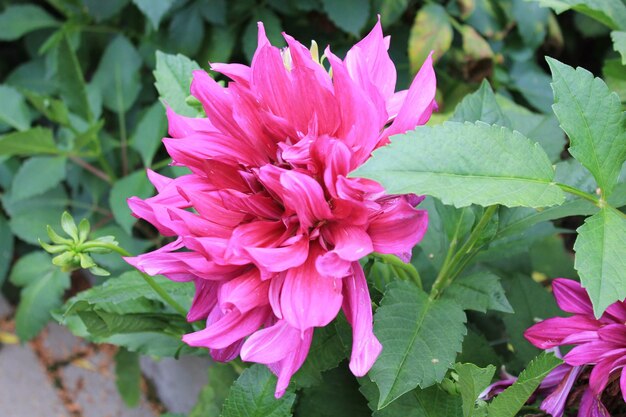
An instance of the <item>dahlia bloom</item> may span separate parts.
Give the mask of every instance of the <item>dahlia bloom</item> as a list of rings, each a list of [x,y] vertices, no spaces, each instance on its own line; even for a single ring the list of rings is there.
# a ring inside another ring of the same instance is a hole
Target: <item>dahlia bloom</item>
[[[610,416],[601,401],[601,397],[611,378],[616,378],[619,374],[621,392],[626,402],[626,372],[621,372],[626,363],[626,302],[617,302],[611,305],[599,319],[595,319],[591,302],[585,290],[576,281],[565,279],[554,279],[553,290],[557,303],[562,310],[573,314],[573,316],[551,318],[534,325],[525,332],[525,337],[534,345],[543,349],[549,349],[557,346],[576,345],[573,349],[565,355],[564,359],[567,364],[574,367],[588,366],[592,368],[589,378],[589,386],[582,398],[579,413],[579,417],[596,416]]]
[[[250,67],[238,64],[212,64],[212,69],[232,80],[224,88],[203,71],[194,71],[191,92],[202,104],[207,118],[186,118],[168,109],[169,137],[162,140],[175,165],[188,167],[191,173],[172,179],[147,172],[159,194],[144,200],[134,197],[127,201],[134,215],[153,224],[163,235],[177,237],[173,242],[153,252],[126,260],[149,275],[162,274],[176,281],[193,281],[197,290],[187,320],[206,320],[206,329],[185,335],[182,340],[192,346],[208,348],[214,359],[226,362],[240,355],[243,360],[265,364],[278,376],[276,395],[281,396],[307,356],[315,327],[326,326],[342,309],[354,332],[350,368],[357,377],[366,374],[383,348],[373,333],[371,302],[364,273],[358,260],[373,252],[396,254],[408,262],[412,247],[423,237],[427,226],[427,212],[414,208],[422,199],[413,195],[387,195],[381,184],[347,175],[366,161],[374,149],[388,143],[388,137],[426,123],[435,107],[435,76],[429,56],[408,90],[395,92],[396,70],[388,54],[389,41],[378,22],[369,35],[351,48],[342,61],[327,48],[322,59],[327,59],[331,69],[329,73],[315,54],[286,34],[287,49],[271,46],[260,23],[258,46]]]

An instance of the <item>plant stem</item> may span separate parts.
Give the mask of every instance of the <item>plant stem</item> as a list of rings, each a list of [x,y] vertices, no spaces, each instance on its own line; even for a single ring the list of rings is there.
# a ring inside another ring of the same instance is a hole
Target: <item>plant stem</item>
[[[110,184],[112,183],[111,178],[106,173],[90,164],[87,162],[76,156],[70,155],[69,159],[86,170],[92,173],[99,178]]]
[[[125,177],[128,173],[127,139],[126,125],[124,107],[124,99],[122,95],[121,76],[119,67],[115,67],[115,83],[118,111],[117,111],[120,134],[121,159],[122,165],[122,173]]]
[[[140,272],[143,278],[150,287],[169,305],[180,314],[184,317],[186,317],[187,313],[186,309],[184,308],[165,291],[159,284],[154,281],[153,277],[143,272]],[[104,248],[115,252],[125,257],[131,257],[131,254],[123,248],[110,243],[100,242],[91,242],[79,246],[76,250],[82,250],[92,248]]]
[[[477,224],[466,241],[456,253],[448,260],[454,249],[452,244],[443,266],[438,275],[432,287],[430,298],[433,299],[437,298],[462,270],[457,267],[461,266],[464,267],[467,263],[475,254],[474,247],[483,231],[489,223],[491,219],[498,209],[498,205],[492,205],[487,208]]]
[[[371,255],[377,258],[382,262],[390,265],[399,271],[406,274],[408,278],[418,286],[418,288],[423,289],[422,281],[418,271],[412,264],[401,261],[397,256],[389,254],[372,253]]]
[[[594,205],[599,206],[600,204],[600,199],[588,193],[574,187],[569,186],[565,184],[557,183],[555,184],[564,191],[582,198],[587,200],[593,203]]]

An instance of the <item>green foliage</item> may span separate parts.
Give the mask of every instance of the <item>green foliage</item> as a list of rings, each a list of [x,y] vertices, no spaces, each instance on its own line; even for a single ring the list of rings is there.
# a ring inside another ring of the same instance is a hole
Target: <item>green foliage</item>
[[[208,383],[204,386],[200,392],[198,400],[195,406],[190,412],[188,417],[219,417],[221,413],[223,403],[229,392],[230,387],[238,376],[232,367],[226,364],[214,363],[208,370]]]
[[[274,391],[276,384],[276,377],[263,365],[256,364],[244,371],[234,384],[224,402],[222,413],[221,417],[237,417],[241,416],[254,417],[287,417],[291,416],[291,409],[295,400],[295,393],[288,391],[279,399],[274,398]]]
[[[22,95],[17,90],[10,86],[0,85],[0,94],[3,99],[0,105],[0,121],[20,131],[27,130],[30,126],[30,111]]]
[[[485,271],[471,274],[467,276],[456,279],[447,289],[444,298],[449,298],[453,300],[465,310],[473,310],[483,312],[489,310],[499,311],[512,314],[513,310],[506,297],[498,276],[489,272]]]
[[[179,114],[186,116],[196,116],[197,112],[194,108],[187,104],[186,100],[190,93],[190,87],[192,76],[192,71],[200,68],[196,62],[182,55],[169,55],[157,51],[156,56],[156,68],[154,72],[155,82],[155,86],[159,93],[159,95],[166,105]]]
[[[547,375],[562,362],[551,353],[544,352],[528,364],[528,367],[520,374],[516,382],[493,400],[488,408],[488,417],[514,417],[528,399]]]
[[[442,125],[433,127],[420,126],[413,132],[393,137],[390,145],[375,151],[372,157],[352,175],[368,177],[380,182],[391,193],[411,193],[433,195],[445,203],[461,207],[473,204],[484,205],[501,204],[512,207],[517,206],[540,207],[561,204],[565,195],[553,182],[554,172],[548,157],[539,145],[534,144],[518,132],[511,131],[503,127],[491,126],[481,122],[475,124],[447,122]]]
[[[346,0],[341,2],[337,2],[332,0],[321,0],[324,10],[332,21],[341,29],[356,36],[361,32],[367,20],[370,13],[370,2],[366,0]]]
[[[12,187],[13,191],[12,196],[13,201],[17,201],[38,195],[55,187],[66,177],[66,158],[62,157],[45,157],[34,157],[27,160],[20,167],[13,179]]]
[[[454,369],[458,377],[457,387],[462,398],[463,408],[463,417],[471,417],[475,415],[474,411],[476,401],[481,392],[490,384],[496,369],[492,364],[485,368],[481,368],[471,363],[456,363]]]
[[[425,6],[418,12],[411,30],[408,47],[409,61],[413,72],[417,72],[429,54],[433,51],[434,60],[438,60],[450,48],[452,41],[453,33],[449,18],[444,8],[437,4],[432,3]]]
[[[21,5],[13,5],[6,8],[0,15],[0,27],[2,27],[2,31],[0,31],[0,40],[5,41],[10,41],[18,39],[28,33],[39,29],[57,26],[58,22],[48,13],[40,7],[32,4],[23,4]]]
[[[375,315],[374,331],[383,346],[382,352],[369,374],[380,390],[378,409],[383,408],[402,395],[418,386],[424,388],[441,381],[449,367],[453,364],[456,353],[460,351],[462,339],[465,333],[465,314],[457,304],[448,300],[432,300],[422,291],[406,282],[395,282],[389,285],[381,304]]]
[[[127,198],[134,196],[142,198],[147,198],[152,194],[154,188],[148,180],[145,172],[142,170],[133,173],[116,182],[111,191],[109,198],[109,204],[117,222],[129,235],[133,225],[137,220],[130,212],[127,205]]]
[[[11,133],[0,136],[0,155],[22,155],[51,154],[57,154],[58,150],[54,142],[51,130],[41,127],[37,127],[24,131]]]
[[[116,385],[125,403],[130,407],[134,407],[138,405],[141,397],[141,372],[138,354],[127,350],[121,347],[117,352],[115,356]]]

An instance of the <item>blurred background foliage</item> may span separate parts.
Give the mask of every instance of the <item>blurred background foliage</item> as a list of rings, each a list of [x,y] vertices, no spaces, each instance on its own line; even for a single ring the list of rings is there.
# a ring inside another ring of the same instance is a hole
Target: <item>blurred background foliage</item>
[[[112,235],[130,252],[139,253],[164,242],[151,227],[132,218],[125,202],[131,196],[148,197],[154,192],[144,173],[147,167],[169,176],[177,173],[160,144],[167,131],[164,107],[157,97],[168,97],[193,116],[198,112],[187,96],[192,68],[210,69],[208,62],[249,62],[256,47],[256,21],[263,21],[272,43],[284,47],[283,30],[307,45],[314,38],[321,47],[329,44],[339,56],[371,29],[379,14],[386,34],[391,35],[391,54],[399,73],[398,89],[406,88],[430,50],[435,50],[439,109],[431,124],[447,119],[457,104],[486,78],[491,83],[514,128],[542,144],[554,162],[558,161],[566,141],[551,110],[553,100],[544,55],[553,56],[570,65],[583,66],[602,78],[626,101],[626,7],[622,0],[587,1],[579,0],[454,0],[426,1],[404,0],[78,0],[0,1],[0,235],[0,283],[3,293],[15,304],[21,299],[16,315],[17,333],[24,341],[35,336],[50,318],[50,313],[71,295],[107,278],[96,278],[81,271],[71,274],[57,270],[38,246],[38,240],[47,241],[46,224],[57,225],[63,211],[68,210],[78,219],[88,218],[94,230],[93,237]],[[95,312],[91,309],[94,294],[83,293],[69,306],[82,318],[67,323],[78,334],[86,321],[101,331],[90,331],[92,339],[117,343],[136,351],[164,355],[180,354],[179,334],[189,331],[189,324],[170,321],[170,344],[155,340],[151,329],[163,327],[162,321],[136,322],[138,337],[113,335],[114,314],[155,312],[155,294],[134,294],[137,277],[119,257],[95,254],[96,262],[123,279],[111,280],[121,298],[110,298],[118,311]],[[575,274],[560,238],[554,237],[540,233],[529,248],[534,272]],[[496,355],[482,336],[500,331],[475,324],[467,340],[475,345],[470,354]],[[532,298],[538,291],[532,280],[514,292]],[[541,270],[541,265],[552,269],[555,256],[564,271]],[[184,300],[193,290],[185,286],[178,295]],[[528,252],[529,241],[523,239],[520,245]],[[496,356],[485,363],[500,363]],[[534,356],[534,350],[520,360]]]

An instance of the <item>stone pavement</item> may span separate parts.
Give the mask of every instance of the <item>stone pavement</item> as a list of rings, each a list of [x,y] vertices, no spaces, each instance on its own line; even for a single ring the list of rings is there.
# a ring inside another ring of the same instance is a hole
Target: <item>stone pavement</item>
[[[0,294],[0,417],[156,417],[165,411],[188,413],[195,403],[200,389],[206,383],[209,361],[204,358],[187,357],[177,361],[169,358],[158,361],[145,357],[140,361],[144,376],[142,400],[137,408],[129,408],[123,403],[115,384],[114,361],[115,347],[92,345],[74,336],[65,328],[53,323],[49,324],[42,334],[30,343],[20,344],[13,335],[12,309]]]

